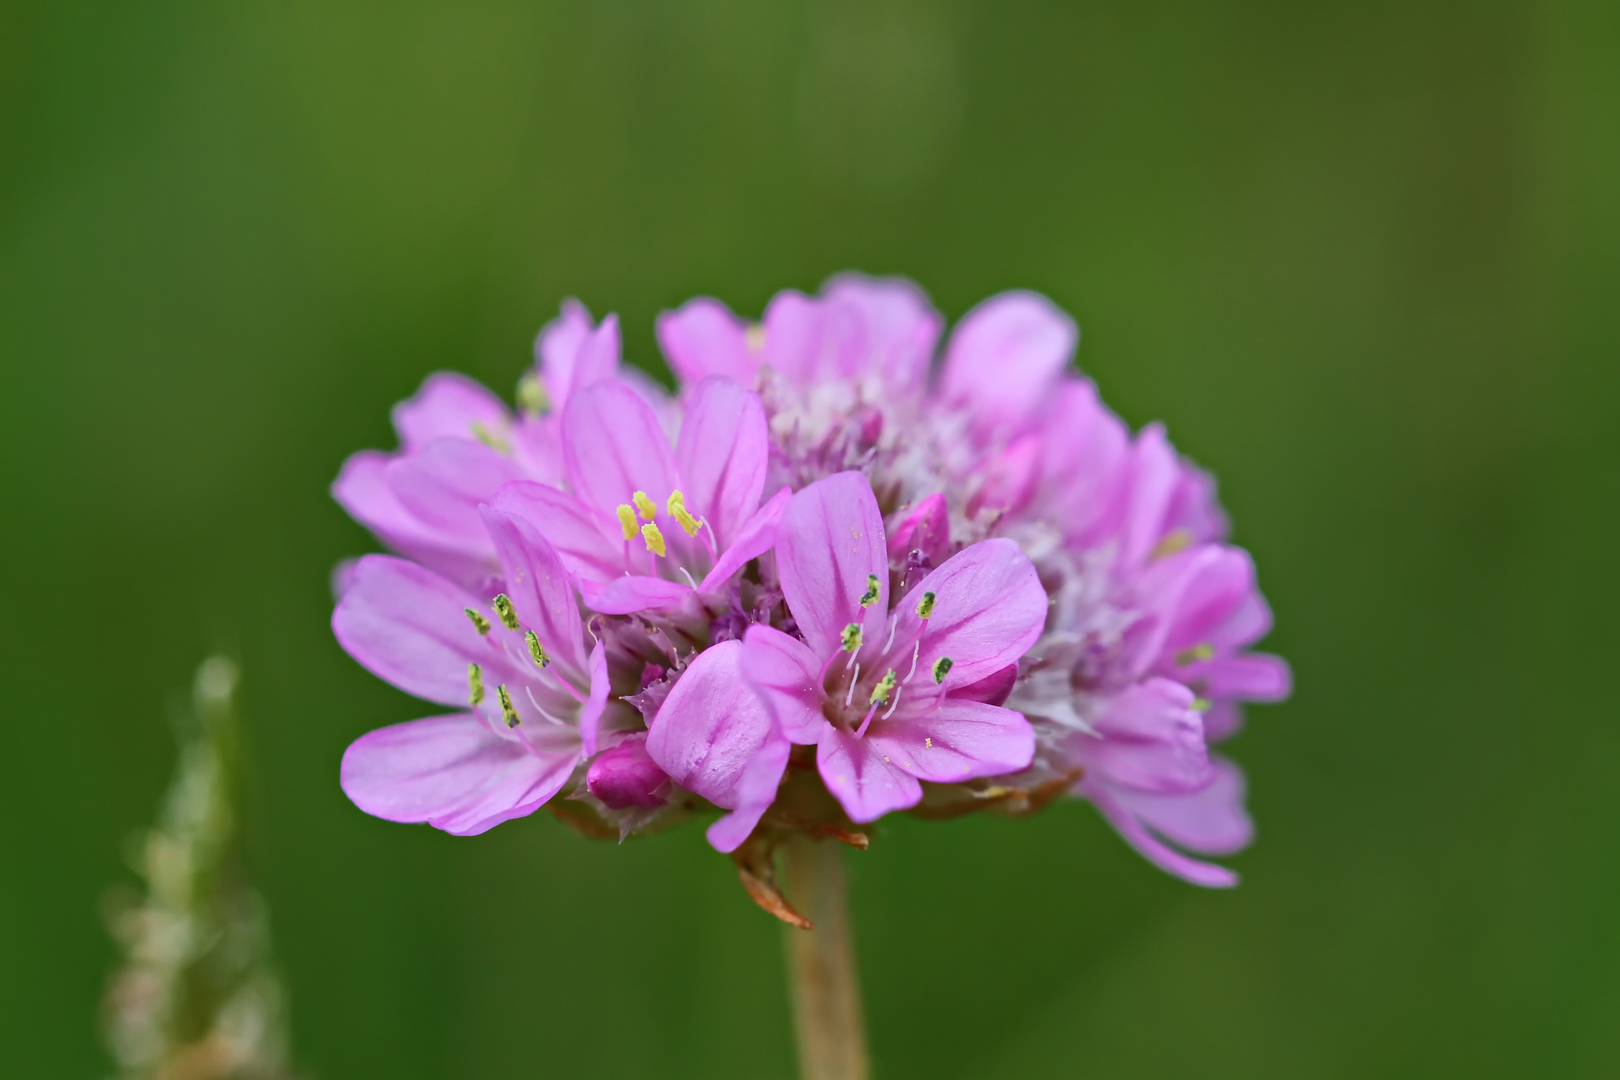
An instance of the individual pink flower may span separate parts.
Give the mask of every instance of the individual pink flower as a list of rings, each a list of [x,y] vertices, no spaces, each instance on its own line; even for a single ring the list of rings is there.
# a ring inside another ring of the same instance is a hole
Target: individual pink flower
[[[340,776],[344,791],[363,811],[397,822],[426,822],[456,835],[473,835],[540,808],[564,786],[580,762],[596,753],[599,723],[610,691],[603,645],[587,650],[577,602],[567,574],[555,552],[527,522],[486,508],[482,515],[505,582],[499,594],[477,596],[428,569],[392,556],[361,557],[331,620],[339,642],[363,667],[410,694],[463,711],[377,729],[353,742],[344,755]]]
[[[502,488],[492,505],[525,518],[549,540],[578,581],[588,606],[607,615],[680,607],[699,593],[712,593],[724,586],[746,563],[770,549],[786,491],[760,506],[770,443],[759,396],[727,378],[715,376],[698,386],[687,402],[678,439],[672,448],[655,413],[638,393],[617,380],[603,380],[573,395],[562,416],[561,440],[569,491],[533,482],[514,482]]]
[[[1047,604],[1033,566],[1011,541],[991,540],[964,549],[920,580],[891,612],[889,604],[889,562],[882,518],[866,478],[849,472],[818,481],[795,495],[779,527],[776,556],[783,594],[802,639],[769,626],[752,625],[744,638],[743,667],[748,678],[763,691],[787,740],[816,747],[819,774],[853,821],[863,823],[916,804],[923,796],[919,781],[954,783],[1024,768],[1034,752],[1034,736],[1022,715],[983,700],[985,683],[995,684],[1040,635]]]
[[[537,365],[522,384],[523,409],[515,415],[499,398],[475,381],[451,372],[430,375],[416,395],[394,407],[393,421],[401,443],[399,452],[361,451],[348,458],[331,490],[336,501],[391,548],[471,588],[496,571],[496,553],[476,510],[508,482],[524,478],[556,483],[564,473],[553,408],[562,408],[575,392],[617,372],[620,349],[618,322],[611,314],[596,328],[584,306],[567,300],[560,316],[543,330],[536,342]]]

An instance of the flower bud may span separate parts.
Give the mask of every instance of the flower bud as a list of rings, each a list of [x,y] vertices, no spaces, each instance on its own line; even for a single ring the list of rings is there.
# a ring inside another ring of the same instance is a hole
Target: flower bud
[[[586,781],[589,791],[611,809],[619,810],[634,806],[653,809],[666,802],[659,790],[669,778],[646,752],[646,733],[637,733],[598,755],[588,767]]]

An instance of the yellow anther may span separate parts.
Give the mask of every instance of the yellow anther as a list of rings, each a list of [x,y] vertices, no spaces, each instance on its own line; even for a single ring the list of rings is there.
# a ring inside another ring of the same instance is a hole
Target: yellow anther
[[[471,433],[479,442],[504,455],[511,453],[511,446],[503,437],[489,429],[486,425],[479,421],[472,421],[471,426]]]
[[[525,635],[531,656],[536,664],[543,668],[549,665],[549,658],[542,646],[537,636],[533,630],[528,630]]]
[[[925,737],[925,745],[930,748],[932,748],[932,742],[931,737]]]
[[[492,604],[501,622],[507,629],[514,630],[519,629],[519,620],[511,600],[506,594],[500,593],[493,598]]]
[[[1194,699],[1190,707],[1193,711],[1200,712],[1207,712],[1212,706],[1212,702],[1205,698],[1199,697]]]
[[[941,684],[954,665],[954,661],[949,657],[941,657],[933,666],[932,672],[934,680],[936,684]]]
[[[926,620],[932,615],[937,598],[936,593],[932,591],[925,591],[916,608],[916,612],[919,617]]]
[[[635,509],[628,504],[620,504],[616,511],[624,539],[628,541],[634,539],[639,530]]]
[[[487,635],[491,628],[491,624],[478,612],[471,608],[465,608],[464,612],[480,635]]]
[[[841,650],[847,652],[854,652],[860,648],[862,643],[862,629],[857,623],[849,623],[841,633]]]
[[[481,667],[475,663],[469,663],[468,668],[469,698],[471,706],[478,706],[484,698],[485,692],[481,676]]]
[[[1177,528],[1165,536],[1153,550],[1150,554],[1150,558],[1157,559],[1172,555],[1190,546],[1194,540],[1192,535],[1186,528]]]
[[[869,705],[887,704],[891,695],[898,681],[897,672],[891,668],[875,686],[869,698]]]
[[[503,684],[496,688],[503,717],[509,729],[518,726],[520,722],[520,717],[512,703],[507,687]]]
[[[656,505],[646,493],[639,490],[633,493],[632,499],[643,520],[650,522],[656,517]]]
[[[641,534],[648,550],[658,557],[664,557],[667,552],[665,538],[655,523],[648,523],[641,527]]]
[[[868,574],[866,590],[859,599],[859,604],[864,608],[872,606],[879,599],[880,587],[878,576]]]
[[[517,388],[517,400],[520,410],[529,415],[538,416],[546,414],[552,408],[549,396],[542,381],[533,371],[528,371],[520,378]]]
[[[684,503],[684,494],[677,489],[669,497],[666,504],[666,510],[689,536],[695,536],[701,526],[701,522],[690,514]]]
[[[1178,664],[1184,666],[1197,662],[1211,659],[1214,655],[1214,650],[1212,645],[1206,642],[1200,643],[1177,654],[1176,660]]]
[[[749,325],[745,331],[745,343],[749,352],[757,354],[763,350],[766,338],[766,332],[763,324],[755,323]]]

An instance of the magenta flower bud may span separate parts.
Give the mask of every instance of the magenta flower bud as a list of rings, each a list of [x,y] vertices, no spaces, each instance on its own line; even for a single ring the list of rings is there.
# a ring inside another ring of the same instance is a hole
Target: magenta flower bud
[[[637,733],[596,757],[588,768],[586,780],[589,791],[610,808],[618,810],[630,807],[656,808],[666,801],[660,790],[669,778],[646,752],[646,733]]]

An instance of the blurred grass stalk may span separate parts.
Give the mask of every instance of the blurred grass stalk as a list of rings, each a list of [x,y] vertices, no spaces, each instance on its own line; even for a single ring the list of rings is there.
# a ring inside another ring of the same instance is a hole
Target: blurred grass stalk
[[[116,887],[107,900],[107,922],[125,957],[122,967],[112,975],[103,1003],[103,1033],[120,1080],[282,1080],[292,1075],[286,1070],[287,1043],[282,986],[271,964],[266,905],[245,879],[235,809],[240,795],[241,749],[234,697],[240,672],[231,660],[217,655],[202,662],[194,677],[191,706],[175,717],[180,758],[156,826],[131,836],[127,858],[146,888]]]
[[[785,924],[794,1016],[802,1080],[867,1080],[869,1073],[865,1032],[847,900],[847,885],[840,843],[799,833],[783,844],[782,855],[789,888],[799,911],[811,921],[810,929]]]

